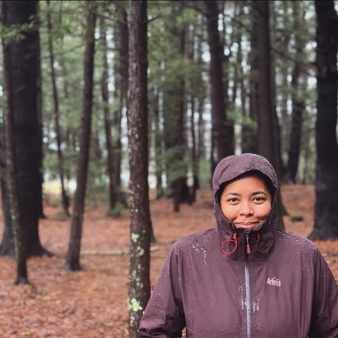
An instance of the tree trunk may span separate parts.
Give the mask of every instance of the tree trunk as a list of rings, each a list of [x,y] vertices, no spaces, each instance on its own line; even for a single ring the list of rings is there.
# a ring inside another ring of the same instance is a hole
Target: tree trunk
[[[155,131],[154,141],[155,155],[156,169],[155,167],[156,177],[156,199],[159,199],[164,196],[164,191],[162,179],[163,169],[163,155],[162,148],[163,150],[162,138],[162,134],[160,124],[160,114],[159,99],[160,101],[159,94],[159,88],[157,85],[154,91],[154,104],[153,104]]]
[[[194,95],[192,94],[190,98],[191,100],[191,114],[190,118],[191,138],[192,142],[191,155],[191,159],[193,182],[191,197],[191,202],[195,202],[196,200],[196,193],[199,188],[198,169],[198,161],[196,147],[196,143],[195,122],[195,101],[196,99]]]
[[[269,2],[261,1],[257,1],[258,22],[257,29],[258,70],[258,76],[259,80],[258,85],[258,148],[259,154],[267,158],[276,169],[276,160],[274,130],[272,98],[271,97],[271,66],[270,43],[269,7]]]
[[[66,192],[65,188],[64,179],[64,172],[63,155],[61,147],[62,140],[61,139],[61,135],[59,119],[59,100],[57,87],[56,82],[56,76],[54,66],[55,61],[54,56],[54,51],[52,35],[53,30],[50,9],[50,1],[46,0],[48,8],[47,11],[47,17],[48,39],[48,44],[50,63],[50,69],[52,85],[53,94],[54,110],[54,132],[55,130],[57,149],[58,165],[61,187],[61,196],[63,211],[66,216],[70,216],[68,208],[69,208],[69,197]]]
[[[288,102],[290,94],[288,77],[289,75],[289,69],[288,62],[284,61],[280,70],[281,74],[282,82],[280,90],[281,94],[281,101],[280,105],[281,109],[281,145],[282,153],[286,153],[289,149],[290,131],[290,119],[288,111]],[[289,48],[291,36],[289,32],[290,28],[290,16],[288,13],[289,5],[290,5],[288,1],[283,1],[283,36],[282,47],[284,52],[288,54],[290,53]],[[296,13],[293,14],[296,15]]]
[[[87,22],[86,39],[86,47],[84,57],[84,85],[83,108],[81,126],[80,148],[77,167],[77,172],[76,179],[77,185],[74,198],[74,203],[71,226],[71,231],[66,260],[66,269],[73,271],[80,270],[80,254],[82,231],[87,179],[89,155],[91,128],[92,105],[93,97],[93,78],[94,66],[95,44],[95,30],[96,18],[95,3],[91,1],[87,2],[88,8]]]
[[[101,78],[101,92],[103,104],[104,120],[105,133],[107,154],[107,169],[109,181],[109,209],[108,214],[112,216],[117,216],[115,207],[117,203],[118,198],[116,192],[113,175],[114,173],[114,158],[112,142],[111,133],[112,132],[110,119],[109,102],[108,79],[108,69],[107,50],[107,46],[106,29],[103,18],[101,20],[100,35],[102,44],[103,60],[103,68]]]
[[[15,254],[13,232],[13,226],[11,216],[11,207],[9,198],[8,181],[6,178],[6,160],[5,155],[6,149],[5,142],[6,142],[4,125],[5,124],[1,123],[0,128],[1,128],[0,133],[1,140],[0,149],[1,154],[0,159],[0,180],[1,198],[1,202],[4,219],[3,238],[0,247],[0,255],[15,258]]]
[[[196,201],[196,193],[199,188],[199,180],[198,176],[199,170],[199,161],[197,149],[195,117],[196,111],[196,105],[197,99],[195,93],[198,93],[198,87],[200,84],[193,78],[190,83],[190,113],[191,111],[190,118],[190,126],[191,144],[192,142],[191,149],[191,167],[193,183],[191,191],[191,201],[192,203]],[[188,55],[188,56],[193,64],[195,57],[195,42],[194,44],[196,34],[195,33],[196,29],[196,25],[194,25],[189,36],[190,45],[190,49]]]
[[[271,70],[270,74],[271,78],[271,96],[272,108],[274,131],[273,129],[275,152],[275,169],[280,182],[283,182],[287,170],[282,158],[281,132],[277,111],[276,96],[276,63],[274,55],[271,52],[271,43],[270,45],[270,58]],[[271,1],[268,6],[271,6],[271,12],[272,26],[271,35],[274,40],[276,39],[275,28],[277,24],[277,20],[276,18],[277,14],[275,8],[275,2]],[[283,216],[287,214],[285,208],[282,203]],[[269,27],[271,26],[269,21]]]
[[[279,164],[278,147],[275,133],[277,121],[275,119],[275,113],[273,105],[273,100],[271,68],[271,56],[270,33],[270,26],[269,1],[256,1],[257,11],[258,16],[257,31],[258,67],[258,79],[259,77],[258,87],[258,153],[268,159],[275,169],[279,178]],[[284,231],[283,216],[283,206],[280,195],[277,204],[277,209],[276,228]]]
[[[211,94],[212,116],[212,139],[217,153],[215,163],[212,163],[212,168],[214,169],[218,162],[225,157],[234,154],[234,130],[233,123],[227,120],[226,115],[226,105],[224,97],[223,66],[223,55],[224,57],[223,47],[221,43],[218,28],[218,19],[219,13],[217,5],[217,1],[204,1],[206,12],[207,24],[208,40],[210,52],[210,72]]]
[[[122,152],[122,144],[121,140],[122,132],[122,112],[123,108],[121,105],[121,101],[119,95],[120,95],[117,89],[121,87],[120,82],[120,77],[116,74],[118,74],[118,67],[117,60],[115,60],[114,69],[114,86],[116,89],[114,92],[114,102],[120,101],[118,106],[114,109],[113,114],[113,132],[114,130],[113,137],[113,155],[114,159],[113,166],[113,182],[115,189],[119,196],[118,198],[120,201],[121,181],[121,174]],[[115,209],[116,204],[113,208]]]
[[[289,178],[292,183],[296,183],[296,178],[298,170],[299,159],[300,155],[302,131],[302,119],[303,111],[305,108],[304,102],[299,99],[300,95],[299,82],[299,78],[301,74],[301,61],[303,54],[303,42],[300,38],[299,34],[299,30],[302,24],[300,21],[300,15],[301,17],[299,2],[292,2],[295,20],[294,24],[295,40],[295,46],[296,50],[294,67],[292,73],[291,88],[292,86],[292,121],[290,139],[290,145],[288,153],[288,170]]]
[[[257,14],[255,10],[251,10],[252,16],[252,32],[250,38],[250,47],[249,60],[250,64],[249,87],[249,111],[244,117],[242,128],[242,142],[241,146],[242,150],[242,153],[258,153],[257,134],[257,128],[256,126],[259,106],[258,105],[258,66],[257,31]]]
[[[11,85],[9,90],[14,90],[11,94],[13,99],[14,129],[14,135],[17,173],[17,189],[19,201],[19,206],[28,247],[27,256],[52,255],[41,246],[38,231],[38,222],[41,211],[42,195],[41,162],[42,150],[41,146],[42,142],[41,119],[41,106],[40,67],[40,40],[38,27],[35,21],[34,28],[24,32],[24,38],[18,42],[12,41],[6,41],[7,54],[9,59],[8,64],[10,68]],[[5,1],[7,26],[27,24],[36,19],[38,11],[38,1],[25,2],[21,1]]]
[[[8,191],[10,206],[11,221],[13,233],[14,250],[17,261],[17,274],[15,284],[28,284],[27,264],[28,250],[28,246],[25,223],[24,224],[22,202],[24,202],[20,197],[18,185],[19,181],[18,160],[17,151],[21,150],[16,143],[16,123],[15,118],[20,112],[20,104],[23,101],[15,102],[18,90],[18,83],[23,79],[15,77],[18,75],[15,71],[16,67],[22,64],[26,51],[25,48],[32,38],[31,34],[24,31],[24,39],[19,43],[9,40],[2,39],[3,49],[4,70],[7,110],[5,115],[6,141],[6,170],[8,185]],[[5,26],[9,26],[22,24],[30,22],[32,16],[37,14],[38,1],[30,2],[28,6],[21,2],[14,3],[9,1],[1,1],[1,23]],[[35,107],[38,105],[36,101]],[[35,99],[38,99],[36,94]]]
[[[129,155],[130,177],[130,183],[129,188],[131,193],[130,204],[131,221],[130,226],[130,258],[128,303],[129,313],[129,337],[133,338],[137,336],[137,332],[142,315],[150,296],[150,251],[151,223],[149,203],[148,170],[148,112],[147,79],[148,60],[147,51],[147,1],[132,1],[130,12],[130,35],[129,46],[130,68],[129,72],[130,80],[130,93],[128,109],[129,141],[130,152]]]
[[[316,0],[315,5],[317,20],[316,40],[317,44],[316,55],[317,77],[317,91],[318,95],[317,102],[316,143],[317,160],[316,165],[316,178],[315,189],[316,193],[314,229],[310,236],[311,240],[319,240],[336,239],[338,236],[338,228],[337,224],[338,214],[338,174],[338,149],[336,132],[337,120],[337,67],[338,19],[333,0],[329,1],[320,1]]]
[[[44,199],[43,186],[44,181],[43,160],[43,120],[42,116],[43,106],[42,79],[42,75],[40,53],[41,49],[40,44],[40,38],[38,41],[38,49],[39,53],[38,60],[38,68],[37,85],[38,109],[37,107],[38,125],[38,136],[39,144],[37,150],[38,161],[39,173],[39,182],[37,186],[38,191],[37,192],[38,214],[39,219],[45,219],[47,218],[44,212],[43,203]],[[41,21],[38,21],[39,26]]]
[[[165,157],[165,163],[167,179],[167,186],[169,187],[170,195],[173,199],[173,208],[174,212],[180,212],[180,204],[186,202],[190,203],[190,196],[187,184],[187,166],[184,160],[185,154],[185,114],[184,89],[185,83],[184,74],[171,72],[167,72],[165,85],[163,91],[163,123],[164,135]],[[172,6],[171,19],[166,28],[172,35],[175,52],[176,57],[182,62],[185,54],[185,37],[186,31],[184,27],[179,26],[175,19],[178,14],[174,3]],[[168,67],[174,67],[172,58],[167,61]]]
[[[113,125],[114,132],[113,145],[113,155],[114,159],[113,166],[113,178],[115,193],[117,196],[113,214],[118,215],[120,206],[117,204],[125,204],[125,202],[121,187],[121,176],[122,154],[122,145],[121,141],[123,112],[126,108],[126,118],[128,114],[127,109],[127,102],[129,82],[128,72],[129,64],[128,57],[129,43],[128,45],[129,37],[129,32],[127,14],[126,9],[117,2],[116,1],[117,10],[119,19],[115,27],[117,33],[114,38],[117,46],[117,59],[114,66],[115,82],[115,89],[114,98],[119,101],[119,105],[114,112]]]

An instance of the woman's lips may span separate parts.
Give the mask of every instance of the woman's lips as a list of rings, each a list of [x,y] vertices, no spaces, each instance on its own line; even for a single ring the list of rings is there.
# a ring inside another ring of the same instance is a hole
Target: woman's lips
[[[254,227],[258,224],[259,224],[258,222],[256,223],[235,223],[236,227],[240,228],[251,229]]]

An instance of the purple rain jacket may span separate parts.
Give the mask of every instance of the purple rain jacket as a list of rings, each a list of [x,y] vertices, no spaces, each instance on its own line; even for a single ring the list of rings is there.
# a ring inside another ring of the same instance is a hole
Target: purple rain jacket
[[[274,224],[278,183],[274,169],[265,158],[251,153],[226,157],[217,165],[213,178],[213,192],[215,197],[214,210],[218,228],[186,236],[175,243],[167,259],[141,320],[138,337],[181,337],[185,326],[188,338],[253,337],[261,338],[274,337],[338,337],[338,288],[330,269],[315,245],[310,240],[274,230]],[[234,227],[224,216],[220,208],[217,193],[221,184],[251,170],[258,170],[270,179],[275,189],[270,216],[258,231],[250,231],[248,240],[252,252],[248,255],[246,233]]]

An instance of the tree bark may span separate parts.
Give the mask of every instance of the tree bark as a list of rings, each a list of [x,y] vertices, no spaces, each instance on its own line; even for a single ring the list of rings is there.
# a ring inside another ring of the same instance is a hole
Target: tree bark
[[[87,179],[89,156],[91,129],[92,103],[93,101],[93,76],[94,68],[95,40],[96,10],[94,2],[91,1],[87,3],[88,8],[86,38],[86,46],[84,56],[84,85],[83,108],[81,126],[80,148],[77,167],[77,172],[76,179],[77,185],[74,198],[74,204],[72,216],[70,239],[69,242],[66,260],[66,269],[73,271],[81,270],[80,261],[80,255],[82,231]]]
[[[131,1],[130,20],[130,29],[129,52],[130,67],[129,71],[130,83],[130,93],[128,109],[129,143],[130,150],[129,155],[130,177],[130,183],[129,188],[131,193],[130,200],[130,212],[131,216],[130,231],[130,256],[128,304],[129,312],[129,337],[133,338],[137,336],[137,332],[142,315],[150,296],[150,242],[152,225],[150,216],[149,199],[148,174],[148,111],[147,76],[148,63],[147,48],[147,1],[144,0],[140,1]]]
[[[300,98],[299,78],[301,75],[301,61],[303,54],[303,46],[304,42],[300,39],[299,30],[302,24],[300,21],[301,12],[300,10],[300,2],[293,2],[294,22],[295,46],[296,50],[294,67],[292,73],[291,88],[292,86],[292,119],[290,139],[290,145],[288,153],[288,170],[289,178],[292,183],[296,183],[301,146],[302,128],[302,117],[304,108],[304,102]]]
[[[311,240],[319,240],[336,239],[338,236],[338,228],[337,224],[338,214],[338,174],[338,149],[336,132],[337,120],[337,67],[338,17],[333,0],[329,1],[319,1],[315,0],[315,6],[317,19],[316,40],[317,44],[316,55],[317,77],[317,110],[316,133],[316,150],[317,154],[315,191],[316,193],[314,229],[310,236]]]
[[[114,183],[114,163],[113,144],[111,136],[112,129],[111,128],[111,124],[109,106],[108,76],[107,44],[106,32],[106,28],[103,19],[101,19],[100,26],[100,35],[102,44],[103,60],[103,68],[101,78],[101,94],[103,103],[104,121],[106,143],[107,155],[107,169],[109,181],[109,208],[108,215],[116,215],[116,210],[114,210],[116,206],[118,199]]]
[[[163,151],[162,130],[160,122],[160,113],[159,100],[160,90],[157,85],[153,92],[154,97],[153,110],[154,114],[153,115],[155,127],[154,141],[156,169],[155,167],[156,177],[156,199],[161,199],[164,195],[164,189],[162,180],[163,170]]]
[[[69,209],[69,197],[66,192],[65,188],[64,179],[64,166],[63,155],[61,147],[62,142],[61,135],[59,117],[59,102],[58,91],[56,83],[56,77],[54,65],[55,61],[54,55],[54,51],[52,35],[53,30],[50,9],[50,1],[46,0],[48,8],[47,11],[47,17],[48,39],[48,44],[50,64],[50,68],[52,87],[53,94],[54,112],[54,127],[56,138],[57,149],[58,165],[61,187],[61,196],[63,211],[66,216],[70,216]]]
[[[281,66],[280,72],[281,72],[282,83],[282,87],[280,88],[281,96],[281,104],[280,102],[281,110],[281,145],[282,153],[286,153],[289,149],[290,131],[290,117],[288,111],[288,102],[290,94],[288,77],[289,75],[289,67],[288,62],[285,61]],[[291,26],[290,22],[290,16],[288,13],[288,11],[290,4],[288,1],[283,1],[283,36],[282,47],[285,53],[290,53],[289,48],[291,36],[289,32]],[[294,16],[297,15],[294,11]]]
[[[215,163],[212,163],[212,168],[214,169],[219,161],[225,157],[234,154],[234,130],[233,123],[227,120],[226,113],[226,105],[224,97],[223,64],[223,58],[224,56],[223,47],[221,43],[218,28],[218,21],[219,11],[217,5],[217,1],[204,1],[206,12],[207,23],[208,41],[210,52],[210,72],[211,94],[212,116],[212,139],[217,153]]]
[[[250,49],[249,60],[250,64],[249,87],[249,111],[244,117],[242,128],[242,142],[241,146],[242,150],[242,153],[258,153],[257,128],[257,119],[259,106],[258,105],[258,66],[257,31],[257,13],[253,8],[251,11],[252,20],[252,24],[250,40]]]
[[[16,175],[19,206],[28,247],[27,248],[27,256],[52,255],[43,248],[40,242],[38,231],[38,221],[41,213],[42,193],[42,187],[41,168],[42,158],[41,104],[40,69],[40,37],[36,20],[32,28],[23,32],[24,39],[17,41],[6,41],[5,46],[8,59],[9,74],[11,84],[8,88],[11,92],[14,118],[13,123],[14,140],[17,171]],[[7,25],[23,25],[37,19],[38,9],[38,1],[5,1]]]
[[[184,75],[177,71],[175,72],[167,72],[165,85],[163,89],[163,123],[164,135],[165,157],[165,164],[167,179],[167,186],[169,187],[170,195],[173,199],[173,208],[174,212],[180,212],[180,204],[186,202],[190,203],[190,196],[187,184],[187,166],[184,160],[185,154],[185,101],[184,90],[185,82]],[[166,23],[166,29],[171,33],[173,40],[172,45],[174,50],[172,55],[181,61],[184,59],[185,51],[185,37],[186,31],[184,27],[179,26],[175,20],[178,14],[175,4],[172,4],[171,21]],[[172,58],[166,61],[168,65],[166,67],[175,69]]]
[[[128,70],[129,68],[129,33],[127,13],[124,7],[117,2],[116,1],[117,10],[119,19],[115,27],[116,32],[115,39],[117,47],[117,59],[114,66],[115,80],[115,89],[114,98],[119,101],[119,105],[114,112],[113,125],[114,132],[113,145],[113,154],[114,158],[113,167],[113,179],[115,191],[117,198],[114,208],[114,214],[119,214],[119,208],[118,203],[123,204],[125,203],[121,187],[121,176],[122,154],[122,145],[121,141],[123,112],[126,108],[126,118],[128,114],[127,107],[129,80]]]
[[[6,159],[5,155],[6,151],[6,142],[5,133],[6,131],[2,122],[0,128],[0,135],[1,139],[0,150],[1,154],[0,159],[0,181],[1,197],[1,201],[2,209],[4,217],[4,222],[3,235],[0,247],[0,255],[15,258],[15,253],[13,231],[13,226],[12,222],[11,213],[10,197],[8,188],[8,181],[6,178]]]
[[[190,112],[191,110],[190,119],[190,126],[191,144],[192,142],[191,149],[191,167],[193,183],[191,190],[191,201],[192,203],[196,201],[196,194],[199,187],[199,179],[198,175],[199,171],[199,160],[197,148],[196,125],[195,121],[196,109],[196,104],[197,100],[196,93],[198,93],[198,89],[199,83],[193,78],[190,83],[190,87],[191,87],[189,99],[190,99]],[[193,64],[195,57],[195,42],[194,44],[196,33],[196,25],[193,25],[193,29],[189,35],[190,48],[188,54],[189,59]]]
[[[258,150],[259,154],[267,158],[276,169],[276,162],[277,164],[275,149],[274,126],[273,117],[271,91],[271,66],[270,43],[269,5],[269,1],[256,1],[258,15],[257,36],[258,64],[258,76],[259,80],[258,85],[258,146]]]
[[[280,168],[279,149],[276,138],[276,124],[277,126],[276,113],[273,104],[273,95],[275,94],[272,90],[271,52],[270,35],[270,21],[269,1],[256,1],[256,7],[258,16],[257,33],[258,63],[258,75],[259,75],[258,90],[258,153],[268,159],[275,169],[277,173],[278,177],[280,177]],[[284,230],[283,216],[284,212],[281,196],[279,194],[277,204],[276,229]]]
[[[18,158],[17,153],[20,149],[16,143],[16,126],[15,115],[20,113],[20,102],[15,102],[18,90],[18,80],[23,80],[16,77],[15,67],[22,64],[22,59],[25,55],[17,52],[27,52],[25,48],[32,38],[27,32],[24,32],[24,39],[19,43],[2,38],[6,97],[7,110],[5,115],[6,141],[6,170],[8,185],[8,190],[10,205],[11,223],[12,225],[15,256],[17,260],[17,272],[15,284],[28,284],[27,262],[28,252],[28,244],[25,225],[23,217],[24,208],[22,206],[23,199],[20,199],[18,173]],[[37,1],[31,2],[26,7],[23,3],[19,3],[20,9],[18,3],[14,4],[7,1],[1,1],[1,20],[3,25],[8,26],[29,23],[32,15],[37,15]],[[21,61],[21,63],[13,63],[13,61]],[[34,98],[37,99],[37,94]]]

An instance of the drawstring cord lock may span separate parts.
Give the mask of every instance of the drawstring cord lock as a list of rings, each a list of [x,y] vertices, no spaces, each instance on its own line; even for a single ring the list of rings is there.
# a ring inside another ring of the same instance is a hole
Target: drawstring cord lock
[[[237,234],[238,233],[234,232],[232,238],[233,239],[228,239],[222,242],[221,248],[222,248],[223,253],[229,255],[235,252],[237,248],[238,244],[237,238]],[[225,244],[230,243],[232,242],[234,243],[234,247],[232,251],[228,251],[224,248]]]
[[[246,238],[246,244],[247,242],[246,248],[247,254],[250,255],[251,253],[251,251],[249,241],[249,233],[247,233],[245,234]]]

